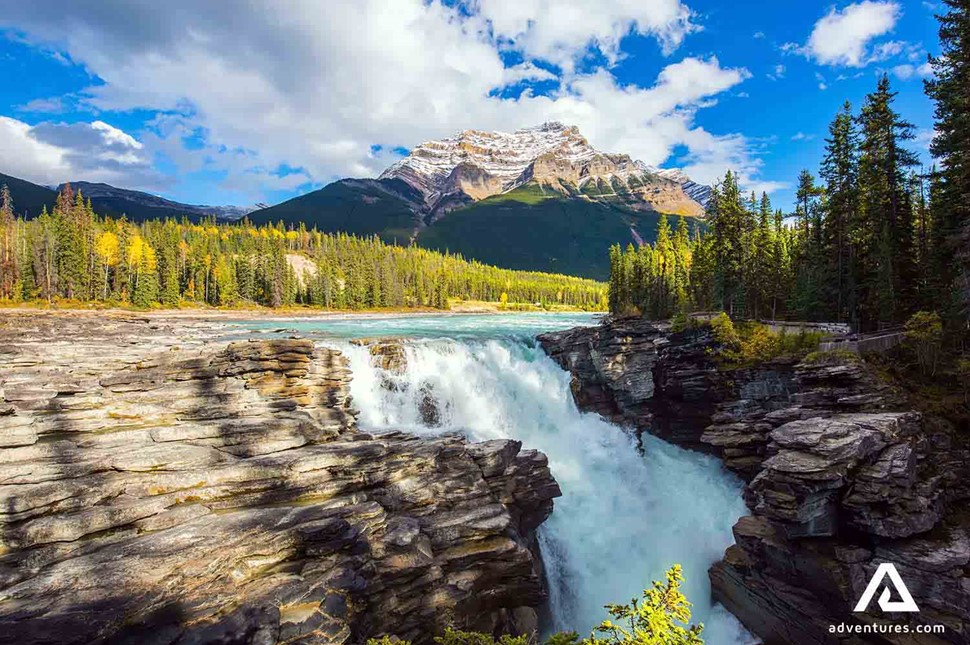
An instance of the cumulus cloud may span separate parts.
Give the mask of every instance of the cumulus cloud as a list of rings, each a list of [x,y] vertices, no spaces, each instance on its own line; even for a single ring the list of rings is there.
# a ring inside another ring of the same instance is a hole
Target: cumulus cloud
[[[653,36],[659,41],[665,53],[670,53],[680,45],[686,35],[699,27],[691,22],[692,14],[690,9],[678,0],[603,0],[593,3],[583,0],[478,0],[474,5],[480,16],[488,22],[494,35],[530,57],[539,58],[567,68],[589,48],[595,48],[611,62],[615,62],[619,56],[621,40],[631,33]]]
[[[712,179],[734,163],[753,178],[758,173],[757,152],[740,134],[712,134],[695,125],[695,113],[750,76],[746,69],[723,67],[716,58],[684,58],[661,69],[652,85],[620,85],[607,66],[578,68],[573,64],[594,50],[612,62],[622,56],[621,40],[632,33],[653,37],[668,54],[695,28],[691,11],[678,0],[614,0],[597,4],[543,0],[479,0],[455,7],[421,0],[397,0],[392,13],[381,1],[337,2],[255,0],[244,4],[194,2],[132,3],[121,0],[83,0],[67,5],[54,0],[7,5],[0,23],[17,29],[31,42],[65,52],[100,80],[86,91],[88,105],[104,113],[137,109],[158,111],[159,116],[139,138],[143,148],[128,154],[164,155],[183,172],[218,168],[228,173],[227,185],[282,186],[325,183],[340,176],[374,176],[397,157],[393,151],[469,128],[509,130],[554,119],[579,126],[593,144],[602,150],[626,152],[651,164],[662,165],[677,146],[686,146],[702,181]],[[504,95],[502,89],[522,82],[527,88],[520,94]],[[510,66],[503,61],[510,50],[521,62]],[[541,94],[528,88],[537,81],[546,84]],[[49,145],[43,128],[33,141]]]
[[[13,170],[17,176],[40,184],[55,185],[68,180],[81,180],[97,182],[116,182],[120,180],[126,184],[144,188],[157,187],[162,183],[161,176],[152,169],[150,156],[146,155],[142,144],[126,133],[102,121],[70,124],[47,122],[33,126],[10,117],[0,117],[0,167]]]
[[[788,43],[782,47],[787,52],[798,53],[825,65],[853,67],[863,67],[873,62],[883,60],[901,53],[905,43],[889,42],[870,47],[873,40],[892,31],[901,13],[901,8],[896,2],[877,0],[864,0],[857,3],[851,4],[840,10],[832,7],[827,14],[816,22],[806,44]]]
[[[894,76],[904,81],[916,78],[925,78],[933,75],[933,69],[931,64],[927,62],[920,65],[916,65],[907,63],[894,66],[891,70]]]

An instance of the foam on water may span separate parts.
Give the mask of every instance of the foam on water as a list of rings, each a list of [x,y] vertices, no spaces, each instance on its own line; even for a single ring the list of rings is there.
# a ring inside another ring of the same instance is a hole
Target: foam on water
[[[734,617],[711,602],[707,570],[732,542],[731,526],[746,511],[741,496],[742,484],[714,458],[678,448],[653,437],[644,435],[642,449],[627,431],[576,408],[569,389],[570,376],[521,334],[480,333],[478,327],[466,339],[413,340],[406,345],[408,369],[402,376],[387,375],[372,366],[368,349],[337,341],[350,358],[354,378],[351,388],[362,428],[374,431],[407,429],[421,434],[460,431],[475,440],[513,438],[545,453],[563,492],[553,513],[540,530],[540,543],[550,585],[550,608],[555,629],[572,629],[584,634],[605,617],[604,603],[629,601],[674,563],[682,563],[687,581],[684,590],[694,605],[694,620],[705,623],[704,640],[710,645],[727,645],[751,641]],[[438,426],[429,428],[422,420],[422,400],[431,392],[440,412]],[[385,378],[397,379],[399,387],[390,390],[381,386]]]

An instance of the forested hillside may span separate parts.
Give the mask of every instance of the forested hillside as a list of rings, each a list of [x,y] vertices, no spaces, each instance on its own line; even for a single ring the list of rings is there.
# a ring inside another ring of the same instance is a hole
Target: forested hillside
[[[936,77],[925,86],[937,105],[937,132],[932,149],[940,164],[926,172],[906,144],[914,138],[914,128],[896,110],[888,76],[883,75],[857,111],[847,102],[832,120],[817,177],[805,169],[798,178],[797,204],[793,214],[773,209],[767,195],[743,195],[736,176],[729,172],[713,192],[707,211],[708,233],[690,238],[683,227],[672,234],[661,219],[654,245],[611,249],[610,309],[617,314],[641,313],[654,318],[692,310],[718,309],[740,317],[844,321],[863,331],[901,324],[917,311],[935,311],[957,329],[966,329],[970,304],[968,250],[970,235],[970,105],[965,98],[970,82],[970,22],[963,2],[948,0],[953,11],[942,19],[941,38],[944,55],[931,61]]]
[[[465,260],[460,256],[384,244],[376,237],[365,238],[271,225],[196,223],[166,219],[137,223],[97,215],[81,193],[66,186],[59,195],[54,208],[31,220],[17,219],[8,189],[0,192],[0,301],[9,302],[68,300],[149,307],[200,304],[219,306],[262,305],[275,307],[299,304],[336,309],[423,307],[446,308],[451,298],[578,307],[586,309],[606,308],[605,284],[561,275],[512,271]]]

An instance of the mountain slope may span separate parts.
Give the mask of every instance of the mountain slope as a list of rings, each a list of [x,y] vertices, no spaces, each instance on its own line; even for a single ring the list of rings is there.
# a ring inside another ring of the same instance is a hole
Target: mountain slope
[[[226,206],[193,205],[176,202],[143,192],[119,188],[107,184],[79,181],[70,183],[75,192],[80,191],[85,198],[91,200],[94,210],[98,213],[119,217],[124,214],[131,220],[137,221],[168,217],[179,218],[184,216],[194,220],[200,220],[209,217],[215,217],[222,220],[232,220],[239,219],[252,210],[246,207]],[[58,187],[58,192],[63,188],[63,184]]]
[[[70,183],[75,192],[80,191],[85,199],[90,199],[95,213],[117,217],[126,215],[129,220],[139,221],[168,217],[179,218],[184,216],[196,221],[213,216],[221,220],[238,220],[253,209],[247,207],[192,205],[172,201],[148,193],[120,188],[105,184],[78,181]],[[58,192],[63,188],[63,184],[54,189],[0,173],[0,185],[7,185],[11,193],[16,214],[31,218],[40,214],[45,205],[50,211],[55,204]]]
[[[548,271],[605,280],[609,277],[608,249],[613,243],[636,244],[639,238],[649,242],[655,241],[658,220],[663,214],[632,209],[624,205],[565,198],[554,191],[533,184],[523,186],[511,192],[488,198],[462,209],[454,211],[431,226],[421,230],[416,239],[417,244],[430,249],[460,253],[467,258],[501,266],[527,270]],[[669,222],[672,227],[677,223],[671,218]]]
[[[695,183],[681,171],[655,169],[624,154],[603,153],[593,148],[575,127],[548,123],[508,133],[469,130],[447,139],[426,142],[414,148],[409,155],[384,171],[377,179],[346,179],[249,216],[255,222],[280,221],[363,235],[379,235],[384,241],[403,243],[409,239],[424,247],[461,253],[468,258],[514,268],[561,272],[603,279],[607,274],[608,246],[653,240],[660,213],[701,218],[711,188]]]
[[[342,232],[363,236],[379,235],[384,241],[407,244],[420,220],[416,213],[419,198],[407,184],[394,180],[363,180],[345,179],[328,185],[321,189],[249,214],[250,221],[259,224],[281,221],[292,224],[301,222],[325,232]]]
[[[491,196],[511,191],[527,183],[534,182],[570,197],[582,195],[593,201],[620,202],[633,209],[701,216],[704,207],[684,191],[683,181],[691,181],[684,176],[667,176],[623,154],[604,153],[594,149],[576,127],[553,122],[509,133],[469,130],[447,139],[425,142],[413,149],[408,156],[381,173],[380,179],[398,179],[408,184],[423,197],[422,209],[435,220],[451,210]]]
[[[40,214],[45,206],[49,209],[53,207],[57,194],[53,189],[0,173],[0,186],[7,185],[13,201],[14,210],[17,215],[25,215],[29,217],[33,217]]]

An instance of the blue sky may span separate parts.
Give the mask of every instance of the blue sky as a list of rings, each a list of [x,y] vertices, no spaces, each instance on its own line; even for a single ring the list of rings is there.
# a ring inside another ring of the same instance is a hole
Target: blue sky
[[[845,99],[858,107],[881,73],[889,73],[899,94],[897,109],[919,129],[912,147],[930,164],[926,150],[932,131],[932,105],[922,92],[926,55],[938,52],[934,3],[915,0],[864,0],[855,3],[688,0],[474,0],[442,3],[417,0],[342,2],[294,1],[131,3],[120,0],[81,0],[77,2],[0,0],[0,172],[47,184],[71,180],[103,181],[193,203],[274,203],[346,176],[374,176],[414,144],[468,128],[512,130],[552,119],[578,125],[593,145],[609,152],[625,152],[657,166],[682,167],[699,181],[710,181],[732,167],[751,189],[769,191],[778,205],[790,207],[793,181],[802,167],[817,168],[828,123]]]

